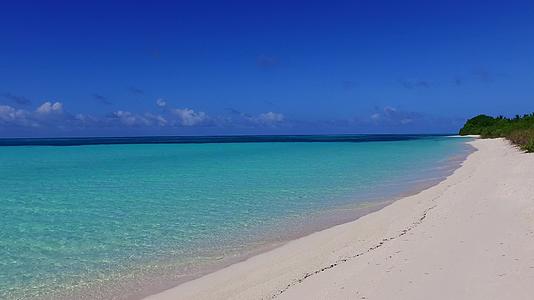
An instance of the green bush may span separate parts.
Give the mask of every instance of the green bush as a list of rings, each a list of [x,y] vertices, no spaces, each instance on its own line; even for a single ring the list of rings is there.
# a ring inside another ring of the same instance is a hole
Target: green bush
[[[534,112],[533,114],[520,116],[518,115],[514,118],[507,118],[500,116],[495,118],[487,115],[479,115],[468,120],[459,133],[461,135],[479,135],[483,138],[491,138],[504,137],[508,139],[519,146],[527,152],[534,152]]]
[[[534,138],[531,138],[528,143],[523,146],[523,149],[528,152],[534,152]]]

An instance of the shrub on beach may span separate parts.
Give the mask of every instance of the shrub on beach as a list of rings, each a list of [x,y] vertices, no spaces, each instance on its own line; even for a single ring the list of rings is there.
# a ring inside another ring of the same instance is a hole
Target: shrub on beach
[[[534,152],[534,113],[521,116],[517,115],[513,118],[508,118],[501,116],[495,118],[487,115],[479,115],[468,120],[459,133],[461,135],[479,135],[483,138],[491,138],[504,137],[528,152]]]
[[[532,138],[524,147],[524,149],[528,152],[534,152],[534,138]]]

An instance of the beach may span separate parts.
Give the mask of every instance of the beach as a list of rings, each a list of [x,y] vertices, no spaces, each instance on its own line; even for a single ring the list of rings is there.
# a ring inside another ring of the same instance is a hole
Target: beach
[[[426,135],[346,135],[342,136],[274,136],[263,142],[252,136],[220,143],[220,138],[154,138],[30,140],[12,140],[17,144],[0,148],[0,183],[3,187],[0,199],[3,216],[0,221],[3,232],[0,242],[0,299],[139,299],[168,289],[231,265],[304,236],[354,220],[402,197],[413,194],[441,181],[453,172],[473,149],[465,143],[471,139]]]
[[[403,198],[382,209],[350,222],[314,233],[215,272],[146,298],[152,300],[181,299],[483,299],[531,299],[534,292],[534,193],[534,156],[522,153],[502,138],[468,142],[478,150],[469,155],[460,168],[442,182],[417,194]]]
[[[130,300],[383,299],[392,300],[534,299],[534,107],[533,103],[534,1],[457,3],[449,1],[207,1],[111,2],[4,1],[0,30],[4,46],[0,48],[0,300]]]

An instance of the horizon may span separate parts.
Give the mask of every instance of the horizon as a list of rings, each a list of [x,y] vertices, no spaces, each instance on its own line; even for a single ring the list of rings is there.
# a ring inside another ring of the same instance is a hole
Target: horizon
[[[193,136],[111,136],[89,137],[28,137],[6,138],[0,137],[0,147],[23,146],[81,146],[108,145],[165,144],[215,144],[238,143],[307,143],[340,142],[356,143],[359,142],[383,142],[416,140],[421,138],[444,137],[455,137],[458,135],[450,134],[443,134],[436,133],[432,134],[335,134],[309,135],[270,135],[266,134],[252,135],[231,135]]]
[[[534,50],[534,4],[514,1],[502,5],[480,1],[436,3],[413,1],[399,3],[392,1],[365,2],[343,1],[312,3],[297,1],[275,1],[267,3],[201,1],[173,3],[137,3],[125,5],[119,2],[67,3],[43,3],[29,1],[22,3],[7,3],[0,15],[0,29],[4,42],[0,55],[0,138],[134,137],[161,136],[310,135],[361,134],[448,134],[458,132],[468,118],[481,114],[511,116],[533,112]]]
[[[12,137],[0,137],[1,140],[37,139],[35,140],[44,139],[101,139],[124,138],[178,138],[185,137],[183,138],[194,137],[204,138],[215,137],[237,137],[270,136],[379,136],[383,135],[398,136],[439,136],[458,135],[458,132],[446,132],[442,133],[436,132],[432,132],[428,133],[332,133],[312,134],[314,133],[306,134],[233,134],[224,134],[202,135],[129,135],[117,136],[113,135],[89,136],[61,136],[39,137],[28,136]]]

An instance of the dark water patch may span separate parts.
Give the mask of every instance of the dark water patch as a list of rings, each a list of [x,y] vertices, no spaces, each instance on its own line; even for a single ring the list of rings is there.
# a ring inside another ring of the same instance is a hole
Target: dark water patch
[[[95,145],[132,144],[198,144],[221,143],[252,143],[295,142],[346,142],[350,143],[367,142],[402,141],[443,137],[444,135],[392,134],[360,134],[356,135],[253,135],[219,136],[156,136],[134,137],[88,137],[66,138],[8,138],[0,139],[0,146],[72,146]]]

